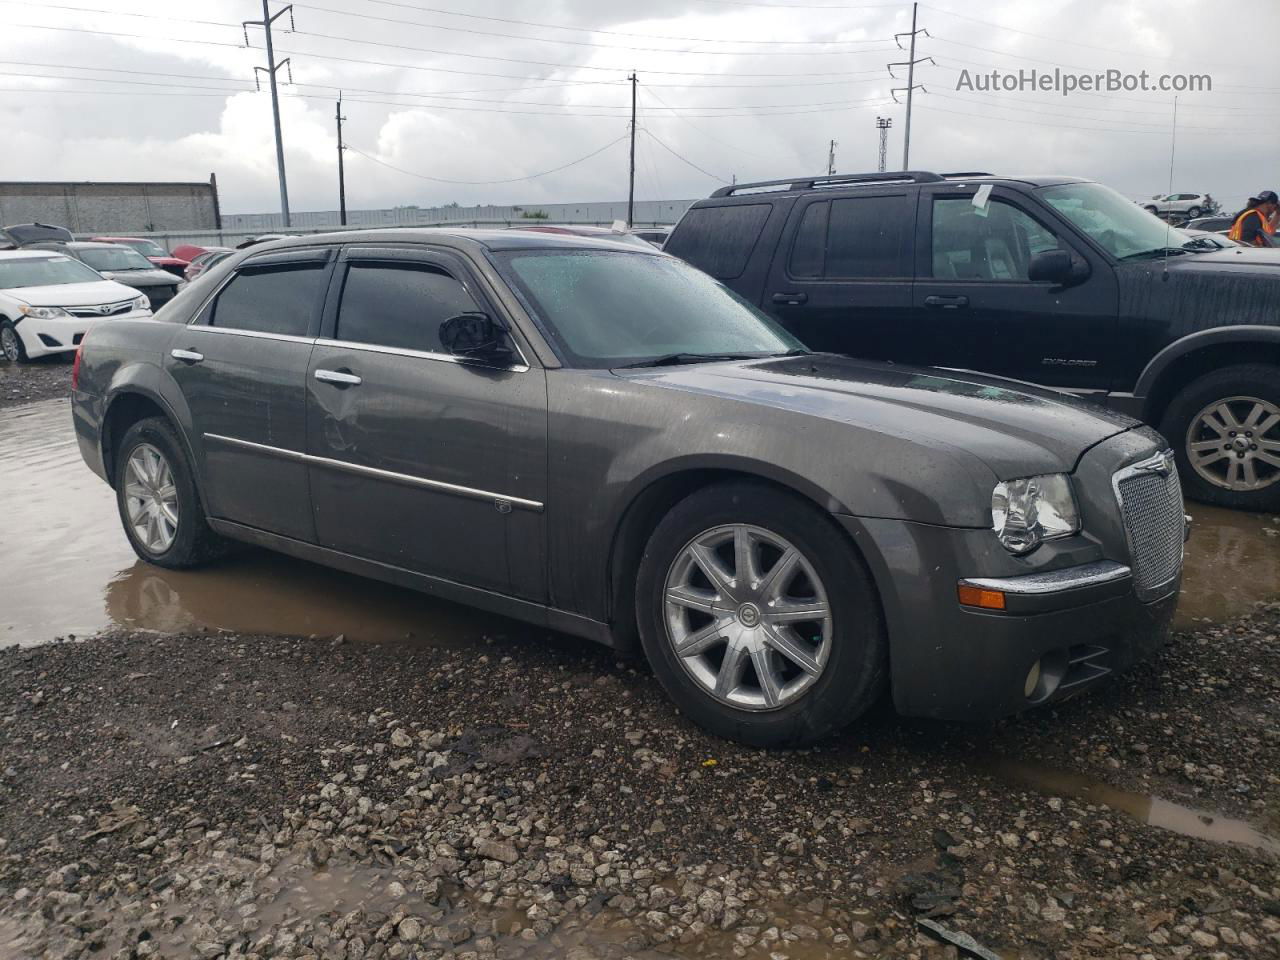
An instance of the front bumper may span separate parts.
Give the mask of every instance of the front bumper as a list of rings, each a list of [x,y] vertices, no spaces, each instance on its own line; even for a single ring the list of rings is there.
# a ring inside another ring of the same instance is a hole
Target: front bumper
[[[151,318],[151,310],[142,309],[110,317],[80,317],[72,316],[48,319],[24,316],[15,324],[15,329],[22,339],[28,357],[33,358],[75,350],[86,333],[97,323]]]
[[[1177,602],[1181,573],[1148,603],[1137,596],[1124,531],[1109,480],[1120,467],[1148,456],[1163,444],[1139,430],[1100,445],[1083,458],[1075,474],[1085,530],[1079,535],[1046,543],[1026,557],[1014,557],[1002,548],[990,530],[951,528],[886,519],[838,518],[863,551],[879,589],[889,639],[892,694],[897,710],[904,715],[967,720],[992,719],[1063,699],[1152,654],[1167,638]],[[961,583],[1002,593],[1004,610],[961,605],[957,591]]]

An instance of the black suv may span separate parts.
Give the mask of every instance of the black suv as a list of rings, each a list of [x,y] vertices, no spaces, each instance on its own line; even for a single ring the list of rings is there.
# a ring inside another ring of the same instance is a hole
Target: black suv
[[[1280,257],[1274,251],[1218,247],[1178,232],[1101,183],[1066,177],[998,177],[983,173],[899,172],[736,184],[696,203],[678,224],[664,249],[701,268],[768,312],[811,348],[885,360],[978,370],[1056,387],[1098,400],[1156,425],[1173,442],[1188,495],[1203,502],[1256,510],[1280,510]]]

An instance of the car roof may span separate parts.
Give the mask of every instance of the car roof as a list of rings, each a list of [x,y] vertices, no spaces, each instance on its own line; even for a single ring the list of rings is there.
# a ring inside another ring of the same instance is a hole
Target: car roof
[[[0,258],[7,259],[49,259],[60,256],[66,256],[54,250],[41,250],[0,250]]]
[[[999,175],[986,172],[970,171],[938,174],[924,171],[889,172],[873,174],[840,174],[812,177],[802,177],[770,181],[737,183],[717,189],[709,199],[716,200],[750,200],[757,197],[785,197],[852,190],[881,186],[904,186],[954,184],[1015,183],[1034,188],[1067,184],[1094,182],[1087,178],[1057,175]],[[707,200],[699,200],[697,206],[707,206]]]
[[[480,248],[492,251],[535,249],[602,249],[662,255],[656,248],[648,250],[631,243],[607,238],[529,229],[466,228],[425,227],[352,230],[287,238],[253,245],[246,250],[256,253],[266,250],[280,250],[298,247],[352,243],[420,243],[459,248]]]
[[[148,238],[118,236],[97,236],[90,239],[93,242],[116,243],[120,241],[142,242]]]

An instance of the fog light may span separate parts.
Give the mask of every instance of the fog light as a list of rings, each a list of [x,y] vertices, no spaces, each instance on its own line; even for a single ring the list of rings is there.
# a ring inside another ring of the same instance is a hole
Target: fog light
[[[1038,659],[1032,666],[1027,675],[1024,685],[1024,695],[1027,699],[1031,698],[1038,688],[1041,676],[1041,663]]]

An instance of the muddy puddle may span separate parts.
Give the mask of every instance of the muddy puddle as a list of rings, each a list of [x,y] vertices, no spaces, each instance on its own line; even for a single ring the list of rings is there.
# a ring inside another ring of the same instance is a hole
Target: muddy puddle
[[[1280,857],[1280,839],[1263,833],[1247,822],[1184,806],[1153,795],[1134,793],[1118,789],[1079,773],[1047,768],[1014,760],[1002,759],[990,763],[991,770],[1001,779],[1036,790],[1049,796],[1068,797],[1121,812],[1142,823],[1189,837],[1217,843],[1234,844]]]
[[[66,401],[49,401],[0,411],[0,499],[5,515],[0,527],[0,645],[40,643],[71,634],[79,636],[114,626],[170,632],[203,628],[247,633],[345,635],[349,640],[378,642],[410,639],[421,642],[464,643],[520,629],[510,621],[427,598],[420,594],[262,551],[253,551],[200,571],[167,571],[138,562],[119,527],[113,492],[81,462]],[[1252,602],[1280,596],[1280,536],[1280,518],[1190,505],[1194,525],[1178,624],[1185,629],[1201,619],[1222,620],[1246,611]]]

